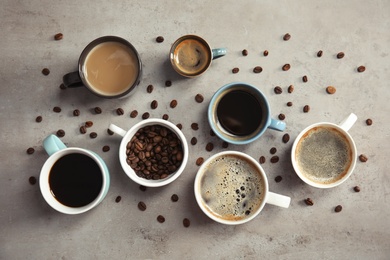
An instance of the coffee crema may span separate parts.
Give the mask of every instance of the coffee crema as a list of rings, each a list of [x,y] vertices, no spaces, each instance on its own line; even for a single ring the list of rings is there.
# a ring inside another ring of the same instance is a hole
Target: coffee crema
[[[219,218],[226,220],[241,220],[249,217],[259,209],[264,199],[265,193],[265,187],[264,180],[253,163],[246,159],[238,155],[225,155],[216,158],[207,165],[204,170],[203,175],[200,181],[200,193],[203,203],[209,212]]]
[[[336,182],[344,177],[347,173],[352,163],[352,150],[346,137],[336,128],[319,126],[311,129],[306,133],[302,137],[298,143],[296,149],[295,158],[301,173],[314,182],[322,184],[330,184]]]
[[[87,82],[96,92],[105,95],[112,96],[121,94],[127,91],[135,82],[138,76],[139,70],[140,70],[137,56],[131,48],[119,42],[103,42],[92,49],[88,54],[85,60],[83,71]]]

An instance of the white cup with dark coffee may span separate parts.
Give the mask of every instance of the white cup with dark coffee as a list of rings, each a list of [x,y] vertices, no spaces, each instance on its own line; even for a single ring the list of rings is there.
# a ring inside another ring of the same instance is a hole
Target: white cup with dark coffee
[[[213,220],[220,223],[230,225],[236,225],[245,223],[255,218],[262,210],[266,203],[285,208],[289,207],[291,199],[290,197],[271,192],[268,188],[268,181],[265,173],[263,169],[257,161],[245,153],[234,151],[226,151],[215,154],[205,161],[199,169],[195,178],[194,189],[196,200],[199,206],[204,213]]]
[[[296,138],[292,147],[291,156],[292,164],[295,171],[301,180],[314,187],[321,188],[330,188],[338,186],[347,180],[352,173],[356,165],[357,151],[355,143],[348,131],[357,120],[357,116],[352,113],[338,125],[333,123],[323,122],[313,124],[304,129]]]

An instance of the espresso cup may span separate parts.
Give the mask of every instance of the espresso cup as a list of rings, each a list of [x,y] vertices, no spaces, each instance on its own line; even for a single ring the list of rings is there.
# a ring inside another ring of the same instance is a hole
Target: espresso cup
[[[211,49],[210,45],[202,38],[196,35],[184,35],[175,41],[172,46],[170,50],[169,57],[172,66],[176,72],[185,77],[194,77],[198,76],[202,74],[211,66],[212,60],[221,57],[225,55],[227,51],[226,48],[221,48]]]
[[[198,204],[201,209],[208,217],[217,222],[229,225],[236,225],[245,223],[255,218],[262,210],[266,203],[281,207],[288,208],[290,204],[291,198],[286,196],[270,192],[268,188],[268,181],[264,171],[258,162],[248,155],[244,153],[235,151],[226,151],[215,154],[205,161],[199,169],[196,175],[194,187],[195,197]]]
[[[247,144],[259,138],[265,131],[268,128],[280,131],[284,131],[287,125],[283,122],[272,118],[269,104],[264,94],[256,87],[246,83],[240,82],[235,82],[222,86],[213,96],[208,107],[208,120],[211,127],[215,134],[224,141],[234,144]]]
[[[73,147],[67,147],[59,138],[54,135],[50,135],[43,141],[43,146],[49,156],[41,170],[39,180],[40,189],[44,199],[52,208],[62,213],[69,214],[79,214],[90,210],[98,205],[104,198],[108,192],[110,180],[109,171],[103,160],[95,153],[85,149]]]
[[[137,51],[133,45],[124,39],[116,36],[106,36],[96,39],[88,44],[82,52],[78,62],[78,71],[66,74],[63,78],[63,82],[66,87],[76,87],[85,86],[94,94],[100,97],[109,98],[118,98],[128,96],[139,85],[142,74],[142,65],[140,57]]]
[[[322,122],[310,125],[306,128],[298,135],[293,144],[291,154],[291,159],[294,170],[301,180],[314,187],[321,188],[330,188],[338,186],[348,179],[352,173],[356,165],[357,151],[355,143],[348,131],[357,120],[357,116],[352,113],[339,125],[327,122]]]

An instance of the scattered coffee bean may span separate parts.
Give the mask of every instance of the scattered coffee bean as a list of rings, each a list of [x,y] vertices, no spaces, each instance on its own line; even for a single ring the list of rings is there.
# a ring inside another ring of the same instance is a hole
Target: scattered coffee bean
[[[121,200],[121,196],[117,196],[115,200],[116,203],[119,203]]]
[[[281,94],[283,91],[281,87],[280,86],[276,86],[274,89],[275,94]]]
[[[44,68],[42,71],[42,74],[46,76],[50,74],[50,70],[48,68]]]
[[[31,155],[32,154],[35,152],[35,149],[31,147],[26,150],[27,154]]]
[[[156,42],[161,43],[164,41],[164,37],[163,36],[159,36],[156,38]]]
[[[359,156],[359,160],[362,162],[367,162],[368,159],[366,155],[362,154],[360,155]]]
[[[366,122],[367,125],[370,126],[371,126],[373,122],[372,119],[367,119]]]
[[[258,66],[256,66],[253,70],[254,73],[261,73],[263,71],[262,67]]]
[[[337,57],[337,59],[341,59],[346,55],[342,52],[340,52],[336,55]]]
[[[160,223],[164,223],[165,221],[165,217],[161,215],[158,215],[157,217],[157,221]]]
[[[199,128],[199,127],[198,123],[193,123],[192,122],[191,127],[193,130],[198,130]]]
[[[287,102],[287,106],[291,107],[293,104],[293,102]]]
[[[60,137],[64,137],[65,135],[65,131],[61,129],[59,129],[56,133],[57,136]]]
[[[307,81],[308,83],[308,79],[306,75],[305,74],[302,78],[302,81],[306,83]]]
[[[275,178],[275,182],[280,183],[278,182],[282,181],[282,176],[276,176]]]
[[[108,135],[113,135],[114,133],[112,130],[108,129],[107,130]]]
[[[63,110],[59,107],[57,106],[56,105],[53,109],[54,112],[59,113]]]
[[[145,203],[141,201],[138,203],[138,209],[142,211],[145,211],[146,209],[147,208]]]
[[[279,157],[277,156],[272,156],[270,160],[272,164],[273,163],[277,163],[279,161]]]
[[[183,221],[183,226],[187,228],[190,226],[190,220],[188,218],[184,218]]]
[[[202,103],[204,100],[204,98],[202,94],[197,94],[195,97],[195,101],[198,103]]]
[[[359,66],[357,69],[358,72],[360,73],[364,72],[366,68],[364,67],[366,66]]]
[[[169,119],[169,115],[168,114],[164,114],[162,117],[162,119],[167,120]]]
[[[123,115],[124,114],[124,110],[121,108],[117,108],[116,111],[117,115]]]
[[[332,86],[328,86],[326,89],[326,92],[329,94],[334,94],[336,92],[336,88]]]
[[[320,49],[317,53],[317,57],[322,57],[323,53],[322,49],[321,51]]]
[[[242,49],[242,54],[243,56],[247,56],[248,54],[248,50],[244,49],[243,51]]]
[[[147,89],[147,93],[152,93],[154,89],[154,86],[150,84],[149,86],[148,84],[146,91]]]
[[[309,105],[305,105],[303,109],[304,114],[305,113],[308,113],[310,109]]]
[[[283,36],[283,40],[286,41],[290,40],[291,36],[289,33],[287,33]]]
[[[192,145],[196,145],[197,143],[197,138],[196,137],[192,137],[191,141],[190,141]]]
[[[79,130],[81,134],[85,134],[87,131],[85,126],[81,126]]]
[[[130,114],[130,117],[133,118],[137,117],[138,115],[138,111],[137,110],[133,110]]]
[[[173,194],[171,197],[171,199],[173,202],[177,202],[179,199],[179,198],[177,194]]]
[[[232,73],[235,74],[237,74],[239,72],[239,68],[237,67],[236,67],[232,69]]]
[[[165,85],[167,87],[173,86],[172,85],[172,81],[170,80],[166,80]]]
[[[62,33],[58,33],[54,35],[54,39],[57,41],[64,39],[63,38],[63,34]]]
[[[342,211],[342,206],[341,205],[337,205],[335,208],[335,212],[338,213]]]
[[[204,158],[203,157],[199,157],[196,161],[196,165],[199,166],[201,166],[203,164],[204,160]]]
[[[265,50],[263,53],[264,56],[268,56],[269,54],[268,50]]]
[[[102,149],[103,152],[108,152],[110,150],[110,146],[106,145],[104,145]]]
[[[85,127],[89,128],[93,126],[93,122],[91,121],[86,121],[85,123]]]
[[[36,177],[32,176],[30,177],[29,178],[29,182],[31,185],[35,185],[37,181]]]
[[[289,64],[285,64],[284,66],[283,64],[282,70],[284,71],[288,71],[291,67],[291,65]]]
[[[182,130],[182,124],[180,123],[179,122],[176,126],[181,130]]]
[[[147,112],[143,113],[142,118],[143,120],[144,118],[144,120],[149,118],[150,117],[150,113]]]
[[[101,114],[102,113],[102,109],[99,107],[95,107],[94,110],[96,114]]]
[[[42,118],[43,120],[42,116],[37,116],[35,120],[38,124],[39,123],[42,122]]]
[[[280,120],[284,120],[285,118],[285,114],[281,113],[281,115],[280,113],[278,117]]]
[[[178,101],[174,99],[174,101],[173,99],[170,103],[170,107],[172,108],[174,108],[178,105]]]
[[[285,143],[289,142],[290,138],[289,134],[287,133],[283,135],[282,139],[283,143]]]
[[[229,144],[228,142],[224,141],[222,143],[222,148],[228,148]]]
[[[62,91],[63,90],[67,89],[67,88],[62,82],[59,87]]]
[[[151,109],[156,109],[158,106],[158,101],[157,100],[153,100],[151,103]]]
[[[355,192],[360,192],[360,187],[359,186],[355,186],[354,189]]]
[[[142,185],[141,186],[140,184],[139,189],[144,192],[147,190],[147,187]]]
[[[212,151],[214,147],[213,143],[209,142],[210,143],[207,143],[206,147],[206,151],[211,152]]]
[[[271,155],[272,154],[275,154],[277,152],[277,148],[276,147],[272,147],[270,150]]]
[[[97,137],[97,133],[95,132],[91,132],[89,136],[91,137],[89,138],[95,139]]]
[[[292,93],[294,90],[294,86],[292,85],[291,84],[288,88],[288,93]]]
[[[259,161],[260,164],[264,164],[266,162],[266,158],[264,156],[260,156]]]
[[[307,204],[305,205],[311,206],[315,205],[314,204],[313,200],[310,198],[308,198],[303,201]]]
[[[75,109],[73,112],[73,116],[79,116],[80,114],[80,110],[79,109]]]
[[[216,135],[212,129],[210,129],[210,136],[214,136],[212,137],[216,136]]]

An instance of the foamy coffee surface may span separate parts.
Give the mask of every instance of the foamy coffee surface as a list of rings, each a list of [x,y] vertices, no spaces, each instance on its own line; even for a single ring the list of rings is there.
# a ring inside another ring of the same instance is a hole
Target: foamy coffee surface
[[[186,39],[178,44],[174,52],[174,61],[176,65],[180,70],[186,74],[196,74],[207,68],[210,59],[210,55],[209,51],[208,46],[206,46],[201,42],[197,40],[191,39]]]
[[[342,178],[347,172],[352,160],[352,152],[346,137],[336,129],[328,127],[315,127],[305,134],[297,146],[296,151],[296,160],[300,169],[303,174],[314,182],[327,184],[335,182]]]
[[[252,163],[241,156],[233,155],[226,155],[217,158],[208,165],[201,180],[200,189],[200,194],[207,209],[213,214],[220,218],[227,220],[239,220],[248,217],[258,210],[264,198],[264,181],[258,171]]]

